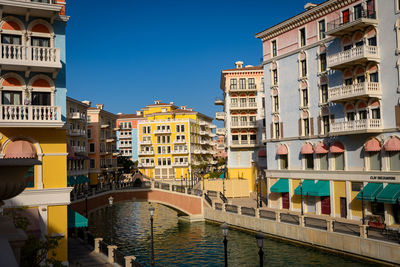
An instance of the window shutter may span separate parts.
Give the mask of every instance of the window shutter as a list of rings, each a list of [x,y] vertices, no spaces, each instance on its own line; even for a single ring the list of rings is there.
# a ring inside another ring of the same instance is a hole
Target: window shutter
[[[322,134],[321,129],[321,116],[319,116],[318,115],[317,120],[318,134]]]
[[[310,118],[310,129],[311,131],[310,130],[312,137],[314,134],[314,118]]]
[[[273,139],[274,138],[273,131],[273,123],[271,123],[270,126],[270,138]]]
[[[298,123],[299,136],[302,136],[302,127],[301,118],[300,120],[299,118]]]
[[[283,132],[283,122],[280,122],[280,133],[282,139],[284,137]]]
[[[400,127],[400,106],[398,105],[396,105],[395,108],[395,115],[396,127]]]

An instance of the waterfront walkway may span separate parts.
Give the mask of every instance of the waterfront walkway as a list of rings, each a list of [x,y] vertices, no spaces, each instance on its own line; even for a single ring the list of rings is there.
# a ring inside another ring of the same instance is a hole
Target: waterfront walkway
[[[79,267],[112,266],[120,266],[118,265],[109,263],[106,257],[100,253],[95,253],[92,248],[82,243],[78,239],[70,238],[68,240],[68,258],[70,267]]]

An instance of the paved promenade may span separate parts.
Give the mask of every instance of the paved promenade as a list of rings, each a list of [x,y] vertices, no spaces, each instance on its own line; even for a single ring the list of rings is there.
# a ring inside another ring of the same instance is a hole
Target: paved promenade
[[[68,238],[68,257],[70,267],[79,267],[112,266],[120,266],[118,265],[109,263],[104,255],[97,253],[93,252],[90,247],[83,244],[78,240],[73,238]]]

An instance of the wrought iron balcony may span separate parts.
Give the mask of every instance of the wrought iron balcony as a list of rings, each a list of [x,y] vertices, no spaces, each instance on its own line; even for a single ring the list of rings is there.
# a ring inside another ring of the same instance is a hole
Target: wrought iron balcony
[[[348,15],[344,15],[334,20],[327,23],[327,29],[326,34],[333,36],[341,36],[353,32],[357,30],[362,30],[369,26],[373,25],[377,25],[378,21],[376,18],[376,11],[363,11],[362,12],[350,13],[349,11]]]
[[[328,95],[328,101],[333,102],[338,102],[347,101],[353,99],[373,97],[379,97],[383,94],[380,87],[380,83],[376,82],[366,82],[362,83],[354,84],[350,85],[346,85],[337,87],[329,88]]]
[[[60,106],[47,106],[25,105],[0,105],[0,127],[19,127],[58,128],[62,127],[64,123],[61,119],[62,115]]]

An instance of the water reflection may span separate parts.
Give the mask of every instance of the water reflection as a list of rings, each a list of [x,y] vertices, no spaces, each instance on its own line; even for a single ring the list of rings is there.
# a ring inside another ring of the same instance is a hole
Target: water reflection
[[[178,222],[176,212],[164,206],[154,204],[155,209],[154,216],[154,241],[156,266],[224,266],[223,238],[219,225],[204,223],[195,223],[191,224]],[[151,242],[149,204],[144,202],[127,202],[115,204],[112,208],[108,207],[95,211],[89,215],[89,228],[91,232],[104,238],[107,243],[113,234],[114,243],[127,255],[135,255],[138,261],[146,266],[150,266],[150,252]],[[349,258],[326,253],[320,251],[275,240],[267,239],[264,243],[265,266],[325,266],[333,264],[340,266],[374,266],[374,265]],[[247,233],[230,229],[228,236],[228,258],[230,266],[258,266],[258,250],[254,234]]]

